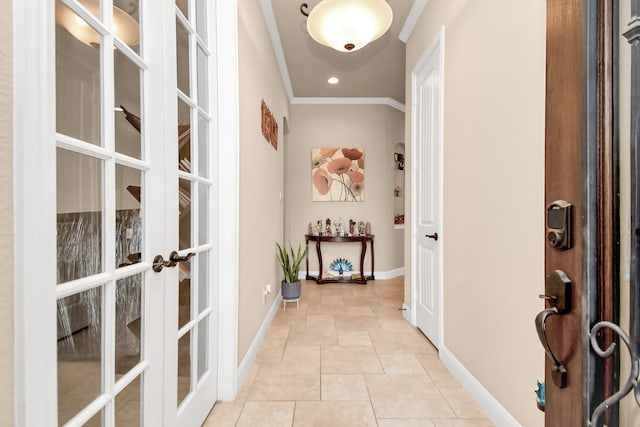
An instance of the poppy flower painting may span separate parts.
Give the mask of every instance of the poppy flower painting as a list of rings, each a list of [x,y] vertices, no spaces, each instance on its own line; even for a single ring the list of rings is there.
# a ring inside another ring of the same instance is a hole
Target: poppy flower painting
[[[311,153],[312,185],[312,201],[364,201],[364,150],[360,148],[313,148]]]

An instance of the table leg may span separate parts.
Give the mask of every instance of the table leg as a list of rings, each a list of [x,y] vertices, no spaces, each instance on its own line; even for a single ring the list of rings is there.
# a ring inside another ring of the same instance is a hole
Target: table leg
[[[312,279],[311,278],[309,274],[309,241],[310,240],[306,239],[306,257],[305,255],[306,261],[306,279],[308,280]]]
[[[317,281],[319,284],[322,279],[323,271],[323,263],[321,251],[321,241],[317,239],[316,244],[316,249],[318,258],[319,266],[318,280]]]
[[[371,276],[367,279],[374,280],[375,280],[374,271],[374,242],[373,237],[370,241],[371,253]]]
[[[366,253],[366,240],[362,240],[361,253],[360,262],[360,266],[361,282],[359,283],[366,283],[367,278],[365,277],[364,272],[364,261]]]

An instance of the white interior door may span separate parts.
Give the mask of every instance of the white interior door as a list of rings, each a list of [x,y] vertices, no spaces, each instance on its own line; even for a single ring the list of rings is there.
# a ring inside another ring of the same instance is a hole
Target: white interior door
[[[176,386],[168,388],[165,401],[166,419],[169,425],[186,426],[201,425],[217,398],[217,317],[213,310],[215,297],[211,283],[212,271],[216,269],[213,233],[214,168],[212,142],[217,134],[213,118],[217,97],[211,71],[215,69],[215,27],[209,24],[214,22],[215,3],[207,0],[177,0],[173,15],[175,47],[175,65],[176,77],[172,90],[172,101],[178,116],[172,128],[178,131],[173,141],[168,168],[174,169],[168,176],[176,176],[170,188],[174,196],[167,207],[178,213],[177,224],[171,221],[166,225],[177,233],[171,237],[181,255],[194,254],[189,261],[180,264],[180,268],[170,277],[169,298],[178,307],[177,316],[168,316],[166,326],[168,333],[165,349],[169,359],[176,358],[167,364],[169,383]]]
[[[215,69],[214,32],[208,27],[216,8],[204,0],[154,3],[140,0],[57,0],[53,2],[35,1],[17,8],[21,25],[35,17],[42,26],[33,35],[17,32],[16,47],[24,51],[16,62],[28,73],[16,80],[22,104],[16,107],[17,139],[22,144],[17,154],[21,171],[17,187],[30,190],[19,193],[17,211],[24,214],[17,226],[20,241],[17,253],[28,253],[18,266],[17,329],[24,331],[16,351],[24,355],[17,367],[17,398],[26,408],[17,412],[18,426],[119,426],[200,425],[217,397],[217,321],[214,310],[216,299],[213,191],[215,134],[211,112],[217,103],[210,71]],[[154,272],[154,257],[161,254],[166,261],[175,249],[180,255],[195,254],[190,259]],[[180,28],[186,31],[187,51],[183,50]],[[186,64],[186,79],[180,68]]]
[[[413,311],[416,324],[436,347],[441,346],[441,306],[441,259],[442,227],[441,208],[442,186],[441,180],[442,120],[442,64],[443,32],[441,32],[414,69],[412,77],[413,93],[413,175],[414,188],[413,197],[413,246],[412,250],[413,266]]]

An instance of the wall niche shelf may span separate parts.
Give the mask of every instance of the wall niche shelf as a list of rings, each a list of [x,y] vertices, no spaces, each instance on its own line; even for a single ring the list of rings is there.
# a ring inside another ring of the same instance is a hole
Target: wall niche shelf
[[[405,161],[405,144],[400,142],[395,145],[393,151],[394,170],[393,183],[393,202],[394,216],[392,219],[394,229],[399,230],[404,229],[405,192],[404,190],[405,182],[405,175],[404,171]]]

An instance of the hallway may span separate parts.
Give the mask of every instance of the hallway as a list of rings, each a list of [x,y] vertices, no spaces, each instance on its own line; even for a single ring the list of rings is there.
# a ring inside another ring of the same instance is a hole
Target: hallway
[[[422,334],[404,319],[400,310],[403,298],[403,276],[388,280],[370,281],[367,285],[329,284],[320,286],[310,281],[303,281],[302,297],[299,309],[289,303],[285,312],[280,306],[259,352],[235,401],[216,404],[203,426],[291,426],[470,427],[488,427],[493,425],[439,360],[436,350]]]

